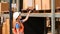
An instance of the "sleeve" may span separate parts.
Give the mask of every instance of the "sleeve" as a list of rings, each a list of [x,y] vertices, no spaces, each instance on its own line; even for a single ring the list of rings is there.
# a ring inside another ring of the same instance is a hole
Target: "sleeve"
[[[20,20],[21,23],[23,23],[23,20]]]
[[[17,22],[15,28],[16,26],[16,29],[20,28],[19,24]]]

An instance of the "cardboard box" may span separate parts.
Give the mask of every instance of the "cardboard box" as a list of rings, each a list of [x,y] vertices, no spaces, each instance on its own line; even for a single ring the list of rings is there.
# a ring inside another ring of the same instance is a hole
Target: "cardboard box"
[[[34,0],[23,0],[23,9],[25,10],[30,7],[33,8],[34,8]]]
[[[35,0],[35,8],[38,8],[36,9],[41,10],[42,6],[41,3],[42,5],[41,0]]]
[[[12,10],[13,12],[17,11],[17,5],[12,3]]]
[[[52,0],[42,0],[42,10],[50,10],[51,9],[50,5],[51,6],[50,2],[51,3],[50,1]]]
[[[27,0],[23,0],[23,9],[26,10],[27,8]]]
[[[55,0],[56,9],[59,9],[60,7],[60,0]]]
[[[10,34],[10,26],[9,19],[6,19],[4,23],[3,24],[2,30],[2,34]]]
[[[9,3],[7,2],[4,2],[0,3],[0,12],[9,12]]]

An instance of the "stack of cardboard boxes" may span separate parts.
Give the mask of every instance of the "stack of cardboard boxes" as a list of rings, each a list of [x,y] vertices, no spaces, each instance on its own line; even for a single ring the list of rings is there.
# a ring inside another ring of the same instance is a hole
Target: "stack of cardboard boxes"
[[[51,7],[50,6],[51,5],[51,2],[50,2],[51,0],[32,0],[32,1],[29,1],[29,0],[23,0],[23,9],[27,9],[29,6],[33,8],[37,8],[38,10],[50,10]],[[36,7],[36,6],[38,6]],[[30,2],[30,3],[29,2]],[[29,4],[28,3],[29,3]]]

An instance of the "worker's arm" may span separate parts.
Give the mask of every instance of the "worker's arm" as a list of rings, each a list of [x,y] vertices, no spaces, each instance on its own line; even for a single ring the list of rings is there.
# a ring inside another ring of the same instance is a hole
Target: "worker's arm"
[[[30,10],[27,15],[26,18],[22,20],[23,22],[27,21],[31,12],[31,10]]]
[[[16,29],[17,33],[17,34],[21,34],[20,33],[19,29]]]
[[[21,22],[20,25],[21,23],[21,27],[20,31],[21,33],[24,32],[24,26]]]
[[[13,34],[17,34],[15,30],[15,28],[12,29],[13,33]]]

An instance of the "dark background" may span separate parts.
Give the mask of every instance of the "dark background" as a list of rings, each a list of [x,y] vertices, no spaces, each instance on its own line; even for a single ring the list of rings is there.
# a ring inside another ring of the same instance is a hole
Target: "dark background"
[[[26,34],[44,34],[44,30],[45,32],[45,34],[46,34],[46,23],[45,25],[46,21],[45,22],[46,18],[41,17],[43,18],[37,17],[29,17],[29,18],[24,24],[24,29],[25,27],[24,32]],[[23,18],[24,18],[24,17],[23,16]]]

